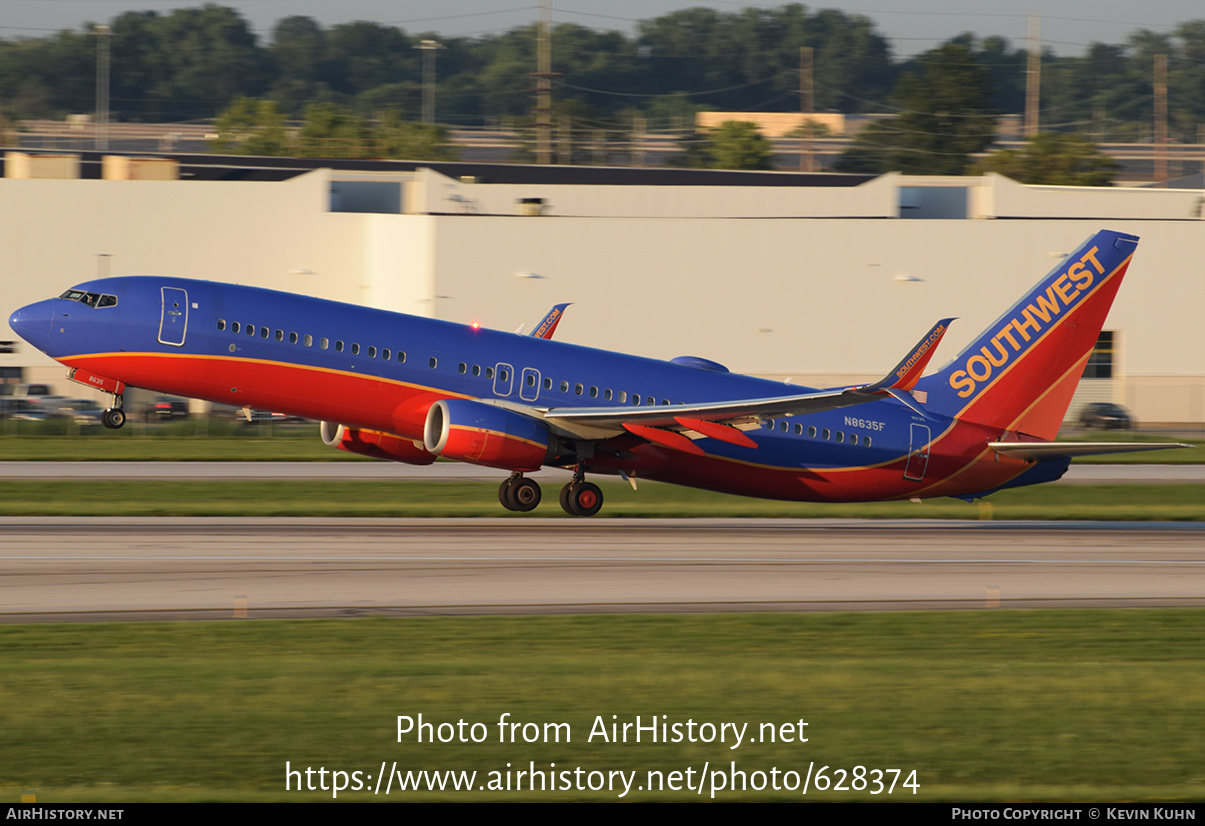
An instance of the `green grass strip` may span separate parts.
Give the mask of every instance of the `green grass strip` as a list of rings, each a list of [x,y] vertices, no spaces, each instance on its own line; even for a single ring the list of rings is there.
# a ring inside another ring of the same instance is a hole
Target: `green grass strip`
[[[497,503],[497,484],[480,482],[361,481],[132,481],[116,479],[110,482],[29,480],[0,482],[0,515],[16,516],[93,515],[153,516],[508,517],[566,516],[556,502],[557,486],[544,484],[544,501],[532,514],[511,514]],[[758,500],[674,486],[645,483],[636,492],[621,482],[603,483],[605,505],[599,517],[728,517],[987,519],[1034,520],[1200,521],[1205,518],[1205,499],[1198,484],[1050,485],[1001,492],[973,505],[947,498],[913,502],[814,504]]]
[[[736,768],[745,774],[828,769],[916,769],[919,793],[897,787],[893,800],[1201,800],[1205,795],[1205,663],[1200,656],[1205,612],[1193,610],[985,611],[974,612],[843,614],[384,619],[0,626],[0,795],[36,794],[38,803],[228,800],[330,800],[332,791],[285,792],[285,765],[378,775],[382,760],[407,770],[475,770],[482,786],[493,772],[541,769],[636,772],[641,785],[649,772]],[[632,723],[748,723],[745,744],[640,741],[610,742],[589,736],[597,721]],[[339,801],[619,799],[612,791],[425,792],[382,796],[348,790]],[[414,735],[397,736],[398,715],[435,723],[484,723],[485,742],[418,743]],[[717,800],[803,799],[797,791],[719,791]],[[506,713],[538,742],[499,742],[498,720]],[[700,800],[693,791],[632,791],[625,800]],[[771,741],[762,723],[796,734],[803,719],[808,743]],[[888,799],[861,791],[816,793],[807,800]],[[546,723],[567,723],[559,742],[544,742]]]

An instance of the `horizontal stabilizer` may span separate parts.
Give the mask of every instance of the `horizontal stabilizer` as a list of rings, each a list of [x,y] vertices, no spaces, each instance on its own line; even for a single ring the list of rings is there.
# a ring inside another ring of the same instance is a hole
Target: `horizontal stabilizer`
[[[1113,454],[1180,448],[1193,448],[1193,445],[1181,443],[1131,442],[993,442],[988,445],[998,453],[1030,460],[1045,460],[1070,457]]]

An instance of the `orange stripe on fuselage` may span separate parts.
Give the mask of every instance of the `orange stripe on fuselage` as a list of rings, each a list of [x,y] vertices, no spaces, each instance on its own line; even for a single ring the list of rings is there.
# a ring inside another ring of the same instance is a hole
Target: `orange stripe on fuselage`
[[[431,387],[354,372],[265,360],[167,353],[100,353],[63,358],[63,364],[86,367],[105,374],[121,375],[128,385],[241,407],[246,406],[387,432],[415,440],[422,439],[427,408],[439,399],[472,397]]]

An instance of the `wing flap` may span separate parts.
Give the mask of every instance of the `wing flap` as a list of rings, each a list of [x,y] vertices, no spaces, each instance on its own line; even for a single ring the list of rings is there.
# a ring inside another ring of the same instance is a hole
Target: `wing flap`
[[[739,430],[729,425],[725,424],[681,416],[676,416],[675,420],[678,424],[687,429],[715,439],[739,446],[755,449],[758,447],[757,443]]]
[[[704,451],[693,443],[690,439],[680,433],[646,425],[626,423],[623,426],[625,430],[650,442],[669,448],[696,455],[705,455]]]

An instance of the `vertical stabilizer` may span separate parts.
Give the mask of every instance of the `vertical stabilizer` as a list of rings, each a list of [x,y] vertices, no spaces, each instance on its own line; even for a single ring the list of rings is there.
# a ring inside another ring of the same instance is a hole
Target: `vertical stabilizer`
[[[939,372],[918,381],[917,390],[928,392],[926,406],[959,419],[1045,439],[1054,439],[1138,242],[1136,236],[1101,230],[1081,245]]]

